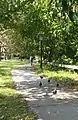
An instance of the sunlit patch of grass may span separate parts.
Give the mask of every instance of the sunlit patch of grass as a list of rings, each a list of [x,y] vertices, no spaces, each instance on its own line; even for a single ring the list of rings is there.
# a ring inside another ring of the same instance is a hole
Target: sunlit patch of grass
[[[28,61],[14,60],[8,60],[4,61],[1,61],[0,64],[0,86],[5,86],[14,87],[12,85],[13,83],[12,82],[11,69],[16,67],[22,64],[26,64],[27,62]]]
[[[7,96],[8,97],[13,95],[16,94],[16,91],[13,89],[5,87],[1,87],[0,90],[0,99],[2,95],[2,97],[6,97]]]
[[[15,89],[14,89],[15,87],[14,82],[12,80],[11,69],[23,64],[26,64],[27,62],[28,61],[13,60],[7,60],[5,61],[1,61],[0,64],[0,120],[34,120],[34,113],[33,115],[30,111],[29,113],[27,102],[21,101],[21,99],[20,99],[22,96],[18,94],[17,93]]]
[[[66,78],[64,77],[72,78],[73,79],[78,78],[78,74],[77,73],[73,73],[69,71],[66,71],[62,70],[64,71],[57,70],[59,71],[55,71],[43,70],[42,73],[48,75],[50,77],[58,77],[58,78],[62,77]]]
[[[39,74],[43,75],[56,80],[63,83],[71,85],[73,82],[73,84],[77,84],[77,82],[74,82],[78,80],[78,72],[77,74],[74,70],[72,73],[72,70],[68,70],[58,69],[59,68],[55,69],[51,66],[43,65],[43,69],[42,70],[40,69],[38,64],[34,67],[35,69],[35,71]]]

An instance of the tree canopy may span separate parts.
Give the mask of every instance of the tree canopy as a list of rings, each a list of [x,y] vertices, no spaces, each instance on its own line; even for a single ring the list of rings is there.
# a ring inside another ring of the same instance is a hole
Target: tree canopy
[[[5,33],[9,40],[11,40],[10,44],[12,44],[13,52],[16,51],[16,53],[18,53],[25,56],[26,55],[39,55],[40,53],[39,48],[40,44],[39,40],[41,35],[43,38],[43,56],[44,60],[45,58],[49,60],[47,61],[56,61],[63,62],[63,58],[69,59],[70,63],[73,63],[77,61],[78,59],[78,1],[76,0],[32,0],[1,0],[0,9],[0,31],[4,31],[8,30]]]

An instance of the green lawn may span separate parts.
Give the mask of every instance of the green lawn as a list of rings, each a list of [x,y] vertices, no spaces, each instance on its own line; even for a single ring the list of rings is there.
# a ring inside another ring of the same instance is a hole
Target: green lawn
[[[1,61],[0,64],[0,120],[34,120],[34,114],[30,113],[28,109],[28,106],[26,101],[23,101],[21,100],[22,96],[16,93],[16,90],[14,89],[15,87],[14,83],[12,82],[11,69],[16,67],[22,64],[26,64],[27,63],[26,61],[14,60],[8,60],[4,61]]]
[[[42,76],[47,76],[48,77],[56,80],[60,82],[65,84],[70,85],[73,83],[73,85],[78,85],[78,73],[77,73],[74,71],[70,70],[56,69],[51,66],[45,65],[43,65],[43,70],[40,70],[38,63],[36,66],[35,64],[35,71],[39,74],[44,75]]]

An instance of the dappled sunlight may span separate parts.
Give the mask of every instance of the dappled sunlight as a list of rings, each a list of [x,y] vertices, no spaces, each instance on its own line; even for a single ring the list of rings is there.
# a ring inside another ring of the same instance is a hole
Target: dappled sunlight
[[[76,99],[78,98],[78,92],[74,92],[70,91],[72,92],[67,91],[69,92],[58,90],[57,89],[57,94],[55,95],[53,95],[53,91],[52,90],[50,91],[51,90],[47,91],[49,90],[44,88],[45,89],[34,88],[36,89],[32,88],[28,88],[27,90],[27,87],[24,91],[24,89],[19,92],[21,93],[25,96],[31,99],[31,101],[33,97],[33,101],[35,99],[36,100],[40,100],[38,99],[42,100],[45,99],[43,100],[50,99],[59,100],[57,99],[61,100],[65,100],[65,99],[70,100],[73,99],[71,100]]]
[[[52,71],[43,69],[42,75],[43,74],[44,74],[49,77],[64,78],[66,78],[67,77],[75,80],[76,78],[78,81],[78,74],[76,72],[72,73],[71,71],[67,71],[63,70],[65,71],[61,70],[55,71],[50,70]]]
[[[71,115],[72,117],[74,112],[75,114],[78,110],[75,109],[78,107],[74,106],[74,104],[76,101],[76,99],[78,103],[78,91],[75,89],[69,89],[65,86],[63,85],[65,84],[60,84],[60,86],[58,87],[56,87],[57,82],[54,77],[50,82],[51,83],[48,83],[48,79],[49,78],[45,77],[44,76],[42,80],[39,75],[35,74],[31,69],[32,68],[28,69],[24,68],[25,69],[21,68],[18,68],[20,69],[13,69],[12,72],[13,78],[16,84],[16,86],[17,92],[23,95],[23,99],[24,101],[28,101],[28,104],[32,111],[36,113],[38,115],[42,115],[38,117],[41,118],[41,116],[45,116],[45,119],[47,119],[51,117],[51,119],[54,118],[58,119],[58,116],[62,115],[61,116],[65,115],[66,117],[67,113],[67,109],[69,112],[73,114]],[[53,94],[53,90],[56,89],[57,89],[57,94]],[[40,88],[39,83],[42,82],[42,86]],[[42,119],[36,119],[39,120],[44,120]],[[66,80],[68,81],[68,77]],[[58,73],[59,72],[55,73],[58,74]],[[69,109],[68,107],[69,105]]]
[[[29,111],[28,110],[28,106],[27,102],[25,102],[21,101],[22,96],[18,94],[18,93],[15,89],[15,84],[12,79],[11,71],[10,71],[14,66],[18,66],[17,65],[22,63],[23,62],[13,61],[9,60],[11,61],[5,60],[7,61],[1,61],[0,64],[0,120],[21,120],[30,119],[34,120],[34,114],[33,114]],[[23,79],[19,77],[21,77],[21,74],[18,78],[18,75],[16,75],[17,79],[21,79],[19,80]],[[17,82],[18,84],[18,81]],[[19,87],[19,84],[18,85]]]
[[[5,88],[0,88],[0,96],[6,96],[6,97],[15,95],[16,93],[17,92],[13,89],[4,87]]]
[[[53,89],[55,89],[56,87],[56,83],[53,81],[51,81],[50,85],[47,80],[48,79],[44,77],[42,80],[41,80],[39,76],[34,74],[34,72],[28,70],[24,70],[16,69],[14,70],[12,70],[12,72],[13,78],[16,83],[17,87],[16,85],[16,88],[19,92],[20,93],[25,96],[26,96],[26,99],[30,101],[41,100],[51,99],[52,100],[63,100],[67,99],[68,100],[73,99],[71,100],[76,99],[78,98],[78,93],[72,90],[71,91],[69,90],[65,90],[60,87],[61,88],[57,88],[57,92],[58,93],[54,95],[53,93]],[[42,81],[42,85],[43,83],[42,87],[39,87],[39,82]]]
[[[70,100],[71,99],[77,99],[78,97],[78,95],[73,92],[71,92],[67,91],[69,92],[63,91],[58,90],[56,95],[51,95],[50,93],[50,98],[63,100],[66,99]]]

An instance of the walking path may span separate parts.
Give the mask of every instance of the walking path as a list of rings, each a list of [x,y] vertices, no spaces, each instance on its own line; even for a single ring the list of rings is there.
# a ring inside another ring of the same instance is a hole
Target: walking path
[[[57,94],[55,95],[54,96],[52,92],[55,87],[56,87],[56,83],[53,79],[50,84],[47,82],[47,78],[43,78],[43,80],[41,80],[39,76],[33,72],[33,69],[29,63],[28,65],[24,65],[16,69],[14,69],[12,70],[13,80],[15,81],[17,88],[16,86],[17,91],[23,95],[25,100],[27,100],[29,105],[32,110],[38,114],[39,118],[38,120],[78,120],[78,92],[75,90],[68,90],[64,89],[61,85],[57,90]],[[42,81],[43,85],[42,87],[39,87],[39,82]]]
[[[61,64],[63,65],[59,64],[59,67],[72,69],[74,70],[78,70],[78,66],[74,65],[67,65]]]

